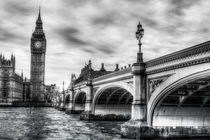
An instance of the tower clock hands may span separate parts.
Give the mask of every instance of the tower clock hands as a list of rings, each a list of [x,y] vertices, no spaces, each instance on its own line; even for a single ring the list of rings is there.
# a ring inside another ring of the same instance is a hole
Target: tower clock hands
[[[34,44],[34,45],[37,49],[41,47],[42,45],[40,41],[36,41]]]

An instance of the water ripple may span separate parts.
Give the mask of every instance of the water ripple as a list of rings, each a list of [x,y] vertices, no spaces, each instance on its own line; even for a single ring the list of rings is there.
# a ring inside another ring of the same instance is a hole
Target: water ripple
[[[0,108],[0,139],[11,140],[9,139],[26,140],[38,140],[59,140],[84,139],[82,140],[91,139],[101,139],[105,140],[116,139],[120,139],[120,125],[124,122],[99,122],[101,121],[94,122],[80,121],[78,115],[68,115],[63,112],[57,110],[53,108],[36,108],[32,109],[28,108]]]

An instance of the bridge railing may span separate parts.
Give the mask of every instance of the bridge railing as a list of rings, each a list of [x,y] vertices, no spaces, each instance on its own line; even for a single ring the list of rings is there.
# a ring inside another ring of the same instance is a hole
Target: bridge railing
[[[129,73],[131,73],[132,69],[133,68],[129,67],[128,68],[121,70],[108,74],[98,77],[94,79],[93,78],[93,82],[95,82],[110,78],[118,76]]]
[[[185,49],[169,54],[152,60],[146,62],[146,68],[151,67],[162,64],[172,61],[185,58],[199,54],[203,53],[208,52],[210,51],[210,41],[209,41],[202,43]]]
[[[129,68],[125,68],[121,70],[117,71],[104,75],[98,77],[93,79],[92,81],[94,82],[92,83],[96,82],[111,78],[120,76],[125,74],[129,74],[130,73],[131,75],[132,69],[131,67],[127,67]],[[75,88],[80,88],[84,86],[85,86],[86,82],[84,79],[83,81],[79,82],[74,85]],[[128,77],[123,77],[126,78]]]

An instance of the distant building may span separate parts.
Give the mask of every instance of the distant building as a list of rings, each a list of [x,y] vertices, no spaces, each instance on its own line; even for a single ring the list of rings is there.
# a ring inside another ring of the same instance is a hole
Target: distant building
[[[104,75],[114,72],[112,71],[106,71],[104,67],[104,64],[102,63],[100,70],[95,70],[92,68],[92,64],[90,60],[89,59],[89,63],[83,68],[82,69],[80,74],[78,78],[75,77],[75,75],[73,76],[75,80],[74,82],[75,86],[76,84],[82,82],[82,81],[86,81],[89,79],[87,78],[93,79],[101,76]],[[118,66],[117,64],[116,70],[118,70]]]
[[[0,103],[11,103],[15,101],[23,101],[23,76],[21,76],[16,73],[15,72],[15,56],[11,55],[11,59],[6,59],[4,56],[0,55]]]
[[[45,85],[45,100],[50,103],[51,101],[52,103],[53,98],[57,93],[58,92],[57,89],[56,84],[52,84],[50,85]]]

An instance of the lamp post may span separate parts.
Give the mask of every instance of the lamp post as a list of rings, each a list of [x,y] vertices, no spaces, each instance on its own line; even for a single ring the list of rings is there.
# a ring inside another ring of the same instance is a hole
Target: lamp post
[[[13,102],[13,97],[14,99],[13,94],[14,90],[13,87],[14,89],[13,84],[13,80],[12,83],[12,104]]]
[[[65,106],[65,97],[64,84],[64,80],[63,83],[63,98],[62,96],[63,100],[63,104],[62,108],[66,107]]]
[[[139,52],[137,54],[137,63],[143,62],[142,54],[141,49],[141,44],[142,46],[141,40],[144,34],[144,28],[143,30],[142,26],[140,22],[139,23],[137,26],[136,37],[138,41],[139,48]]]
[[[137,62],[132,65],[133,83],[133,100],[131,110],[131,120],[121,125],[121,132],[123,136],[125,136],[133,138],[140,138],[140,133],[141,132],[141,134],[145,132],[142,132],[140,131],[144,130],[147,130],[148,128],[147,117],[147,111],[146,86],[146,72],[145,74],[146,69],[145,65],[146,65],[143,61],[143,54],[141,50],[141,44],[142,46],[141,40],[144,34],[144,30],[139,21],[139,23],[137,26],[137,30],[135,34],[138,41],[139,49],[138,53],[137,54]],[[145,131],[146,134],[149,131]]]

